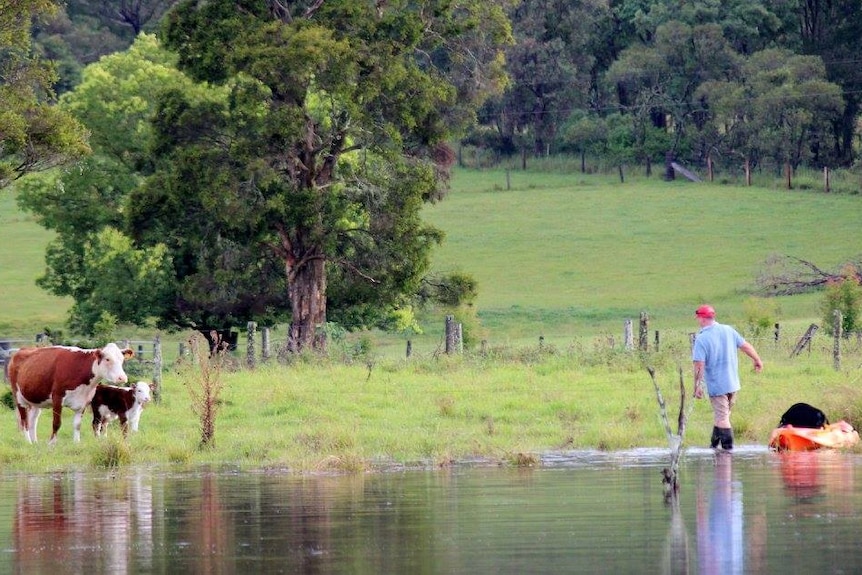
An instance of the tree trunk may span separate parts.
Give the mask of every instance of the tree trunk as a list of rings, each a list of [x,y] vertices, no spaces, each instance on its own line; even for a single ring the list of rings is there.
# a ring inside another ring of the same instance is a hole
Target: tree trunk
[[[301,263],[298,267],[289,271],[288,280],[288,293],[291,301],[292,317],[288,335],[287,348],[289,352],[294,353],[308,350],[325,351],[326,347],[325,334],[317,329],[326,323],[326,285],[325,260],[321,258],[314,258]]]

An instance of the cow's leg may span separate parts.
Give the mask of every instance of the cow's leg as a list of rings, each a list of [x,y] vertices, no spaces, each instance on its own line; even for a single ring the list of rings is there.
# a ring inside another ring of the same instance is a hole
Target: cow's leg
[[[137,432],[139,427],[139,422],[142,409],[136,408],[132,413],[131,417],[129,419],[130,427],[133,432]]]
[[[28,409],[19,403],[17,404],[18,422],[19,431],[22,431],[26,436],[28,433],[28,428],[27,424],[28,416]]]
[[[81,422],[83,414],[83,409],[79,410],[75,410],[73,420],[73,439],[76,443],[80,441],[80,432]]]
[[[128,435],[128,427],[129,427],[127,418],[126,413],[120,413],[118,417],[124,437]]]
[[[58,431],[61,425],[62,410],[63,406],[62,402],[62,398],[59,393],[55,393],[52,398],[53,417],[52,428],[52,433],[48,443],[53,446],[56,443]]]
[[[25,436],[30,443],[37,443],[37,427],[39,416],[41,412],[41,408],[33,406],[27,409],[26,418],[26,423]]]

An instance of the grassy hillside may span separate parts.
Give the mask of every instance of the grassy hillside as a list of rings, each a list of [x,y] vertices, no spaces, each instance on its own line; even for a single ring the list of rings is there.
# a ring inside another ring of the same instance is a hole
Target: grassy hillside
[[[548,342],[564,342],[573,337],[621,334],[624,320],[637,319],[641,311],[649,312],[652,328],[685,332],[693,330],[692,309],[705,300],[717,306],[722,322],[741,323],[743,303],[750,294],[759,268],[769,254],[785,254],[807,259],[829,269],[862,251],[858,228],[862,215],[862,198],[818,193],[662,181],[658,178],[620,180],[611,176],[510,171],[508,179],[505,170],[458,170],[454,175],[452,192],[446,200],[426,209],[425,218],[446,232],[446,242],[436,253],[434,267],[440,271],[459,270],[473,275],[479,281],[478,313],[486,340],[498,345],[535,343],[540,335]],[[29,337],[46,325],[61,326],[70,302],[47,294],[33,283],[44,270],[44,248],[52,236],[15,207],[12,191],[0,191],[0,276],[4,305],[0,306],[0,336]],[[781,321],[794,331],[803,330],[810,321],[819,321],[819,295],[780,299]],[[441,318],[429,318],[425,336],[410,336],[418,353],[440,345]],[[377,339],[380,347],[400,350],[407,336]]]
[[[500,171],[458,171],[450,197],[427,210],[426,218],[447,232],[446,242],[434,260],[437,270],[463,270],[479,279],[479,315],[492,333],[550,338],[621,331],[622,322],[647,310],[653,322],[668,328],[693,329],[692,310],[703,300],[715,304],[723,321],[742,321],[742,304],[751,294],[760,267],[769,254],[785,254],[810,260],[827,269],[862,252],[858,229],[862,216],[862,198],[809,192],[782,191],[642,179],[622,184],[611,177],[510,172],[508,190],[506,172]],[[781,298],[782,321],[804,324],[819,320],[819,296]]]
[[[30,215],[18,211],[12,190],[0,190],[0,337],[31,338],[47,325],[56,326],[63,322],[71,301],[63,298],[54,297],[36,286],[35,281],[45,270],[44,258],[45,248],[54,235],[38,225]]]

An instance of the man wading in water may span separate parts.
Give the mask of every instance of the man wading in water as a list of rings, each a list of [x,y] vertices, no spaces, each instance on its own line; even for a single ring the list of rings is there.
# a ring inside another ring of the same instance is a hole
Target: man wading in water
[[[731,326],[718,323],[715,319],[715,311],[710,305],[702,305],[694,312],[700,328],[695,340],[692,353],[694,372],[694,398],[701,399],[704,393],[703,385],[704,381],[714,414],[714,426],[711,439],[711,447],[716,448],[720,442],[722,449],[729,450],[733,448],[733,433],[730,417],[740,386],[737,348],[753,359],[755,372],[761,372],[763,364],[754,347],[749,343]]]

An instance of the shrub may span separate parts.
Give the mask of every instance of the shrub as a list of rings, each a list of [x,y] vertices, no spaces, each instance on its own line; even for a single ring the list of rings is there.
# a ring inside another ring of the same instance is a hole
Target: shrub
[[[780,307],[777,301],[769,299],[756,297],[752,297],[743,302],[743,309],[749,334],[752,338],[759,338],[766,334],[777,323],[780,312]]]
[[[828,283],[821,306],[824,327],[828,333],[835,335],[834,314],[836,310],[842,313],[842,331],[845,336],[862,328],[862,294],[862,287],[857,279],[859,273],[854,266],[848,264],[842,272],[840,279]]]
[[[93,457],[93,465],[100,468],[113,469],[129,464],[131,461],[131,452],[129,446],[121,435],[119,436],[110,436],[100,443]]]

